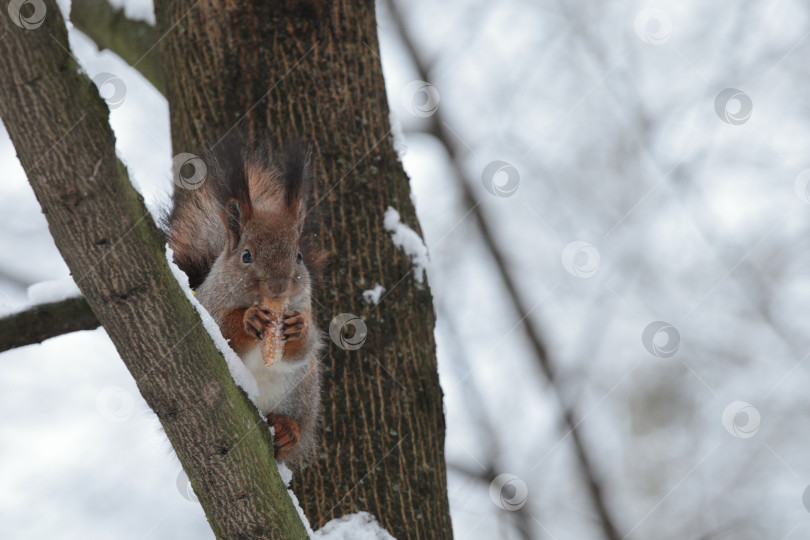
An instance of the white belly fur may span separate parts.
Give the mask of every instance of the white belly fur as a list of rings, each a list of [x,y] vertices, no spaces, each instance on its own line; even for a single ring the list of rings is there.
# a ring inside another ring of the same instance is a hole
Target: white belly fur
[[[280,405],[284,400],[296,387],[306,371],[304,361],[291,362],[283,359],[270,367],[265,366],[261,351],[262,346],[258,345],[240,357],[242,361],[251,372],[257,381],[259,390],[258,407],[262,414],[273,412],[279,413]]]

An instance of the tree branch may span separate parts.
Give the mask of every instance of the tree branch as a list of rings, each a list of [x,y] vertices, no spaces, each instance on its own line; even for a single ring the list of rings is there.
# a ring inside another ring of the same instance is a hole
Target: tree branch
[[[523,325],[534,356],[541,371],[550,384],[559,406],[563,420],[571,437],[579,464],[592,502],[600,517],[603,534],[610,540],[619,540],[621,536],[608,509],[594,466],[577,427],[579,425],[574,408],[564,397],[557,381],[555,371],[542,339],[537,331],[530,315],[532,308],[525,303],[518,290],[517,282],[509,272],[505,255],[499,246],[470,185],[464,174],[458,149],[441,118],[440,109],[426,119],[428,127],[425,131],[436,138],[445,148],[454,170],[457,182],[461,190],[464,205],[471,209],[485,246],[492,256],[507,292],[510,303],[518,319],[525,319]],[[421,79],[429,83],[427,63],[422,59],[406,26],[395,0],[385,0],[391,12],[404,46],[411,57]]]
[[[155,44],[156,39],[154,27],[146,22],[127,18],[122,8],[115,9],[107,0],[73,0],[71,7],[70,18],[75,27],[92,39],[101,50],[109,49],[138,71],[162,94],[166,93],[165,81]]]
[[[155,228],[141,198],[130,184],[125,168],[115,156],[115,138],[108,122],[109,110],[70,54],[65,24],[54,0],[45,0],[46,15],[39,28],[25,30],[13,23],[11,17],[0,17],[0,29],[4,53],[0,57],[0,114],[45,215],[56,244],[87,301],[115,345],[147,402],[157,415],[189,477],[216,536],[220,538],[306,538],[305,531],[274,465],[271,436],[254,406],[236,386],[223,359],[166,263],[164,236]]]
[[[48,339],[64,334],[84,330],[91,330],[97,328],[100,324],[84,297],[76,297],[61,301],[34,306],[24,311],[0,318],[0,352],[23,346],[42,342]]]

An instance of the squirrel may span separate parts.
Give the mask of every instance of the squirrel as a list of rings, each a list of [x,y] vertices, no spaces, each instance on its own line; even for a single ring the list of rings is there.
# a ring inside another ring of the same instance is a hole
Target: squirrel
[[[225,138],[215,149],[201,154],[207,175],[197,189],[174,188],[171,211],[165,219],[168,244],[173,251],[174,261],[189,277],[189,284],[198,300],[219,325],[223,335],[256,379],[259,389],[257,404],[260,412],[274,429],[275,457],[294,470],[314,454],[321,408],[319,355],[322,347],[321,335],[312,316],[311,297],[315,279],[325,263],[328,254],[313,242],[312,192],[313,177],[307,148],[299,142],[288,145],[280,154],[272,154],[267,143],[249,152],[241,136]],[[262,304],[263,299],[282,299],[288,306],[282,316],[281,334],[284,344],[282,359],[267,368],[263,360],[261,342],[266,326],[271,323],[271,314]]]

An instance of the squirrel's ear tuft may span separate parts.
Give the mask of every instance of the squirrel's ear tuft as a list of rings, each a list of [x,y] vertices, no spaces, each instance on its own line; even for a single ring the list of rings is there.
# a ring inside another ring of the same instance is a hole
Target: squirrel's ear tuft
[[[252,203],[247,173],[245,140],[240,133],[236,132],[224,136],[215,147],[206,154],[209,174],[209,182],[215,199],[223,210],[228,213],[227,207],[234,199],[238,205],[242,221],[246,221],[250,219],[252,212]]]
[[[301,220],[305,217],[307,202],[311,192],[313,181],[310,166],[310,154],[306,145],[300,140],[294,140],[287,145],[284,150],[285,161],[284,176],[285,205],[296,212]]]
[[[226,207],[225,223],[228,236],[229,249],[232,250],[236,249],[240,240],[242,231],[242,213],[240,210],[240,206],[237,200],[232,199],[227,202]]]

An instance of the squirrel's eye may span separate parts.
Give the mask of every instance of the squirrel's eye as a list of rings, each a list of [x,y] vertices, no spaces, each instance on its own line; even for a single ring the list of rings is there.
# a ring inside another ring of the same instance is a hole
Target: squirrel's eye
[[[242,256],[242,262],[246,264],[249,264],[253,262],[251,251],[247,249],[243,251]]]
[[[298,264],[302,264],[304,260],[303,261],[303,256],[301,252],[298,252],[297,257],[297,262]]]

